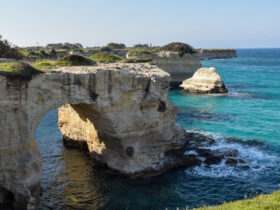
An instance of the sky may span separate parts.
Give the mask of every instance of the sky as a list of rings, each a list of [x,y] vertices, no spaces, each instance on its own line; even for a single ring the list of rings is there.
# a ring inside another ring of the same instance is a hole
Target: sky
[[[148,43],[154,46],[161,45],[176,41],[188,43],[196,48],[269,48],[280,47],[280,0],[274,0],[0,0],[0,35],[17,46],[31,46],[38,45],[43,46],[49,43],[69,42],[74,43],[81,43],[85,46],[103,46],[110,42],[124,43],[128,46],[140,43]]]

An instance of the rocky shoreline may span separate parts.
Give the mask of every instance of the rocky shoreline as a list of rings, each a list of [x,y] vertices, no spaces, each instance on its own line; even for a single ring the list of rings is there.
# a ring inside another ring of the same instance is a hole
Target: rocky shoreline
[[[233,58],[237,57],[237,53],[236,50],[232,49],[196,49],[196,51],[199,56],[201,60],[205,60],[220,59],[224,59]]]
[[[129,174],[123,174],[118,171],[111,168],[107,165],[92,156],[92,163],[95,168],[99,168],[100,172],[107,176],[120,176],[132,179],[140,178],[144,179],[149,178],[163,174],[167,172],[177,170],[183,168],[188,168],[192,167],[205,165],[210,166],[219,164],[223,162],[229,167],[235,165],[240,164],[245,166],[247,161],[238,157],[239,151],[236,149],[225,147],[227,146],[217,149],[211,149],[212,146],[216,146],[218,143],[216,140],[205,135],[197,132],[192,132],[184,131],[185,144],[181,148],[172,150],[165,152],[165,158],[161,168],[157,170],[153,168],[148,168],[143,171],[135,173]],[[83,149],[87,151],[86,144],[82,148],[81,145],[74,141],[65,140],[65,145],[66,147]]]

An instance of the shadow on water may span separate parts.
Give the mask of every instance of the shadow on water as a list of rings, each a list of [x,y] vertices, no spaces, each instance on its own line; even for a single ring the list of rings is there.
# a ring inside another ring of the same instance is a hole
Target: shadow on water
[[[177,120],[178,120],[191,123],[191,122],[196,121],[222,121],[229,120],[234,117],[227,114],[216,113],[206,108],[202,109],[198,107],[182,106],[178,106],[179,112],[177,116]]]

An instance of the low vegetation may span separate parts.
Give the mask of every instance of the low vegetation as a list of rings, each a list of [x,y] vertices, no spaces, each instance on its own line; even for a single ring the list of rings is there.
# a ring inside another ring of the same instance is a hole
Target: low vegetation
[[[71,54],[73,55],[68,55],[56,61],[56,65],[61,66],[80,66],[91,65],[95,64],[95,62],[86,57],[79,55]]]
[[[35,62],[31,63],[31,64],[34,68],[42,70],[46,70],[56,68],[56,64],[55,64],[56,62],[52,60],[43,59],[45,60],[39,60]]]
[[[145,49],[139,48],[137,49],[133,49],[129,50],[129,54],[136,54],[143,55],[147,54],[145,55],[151,55],[149,54],[155,53],[160,51],[160,48],[149,48]]]
[[[121,43],[116,43],[110,42],[112,43],[108,43],[107,46],[108,48],[115,49],[125,49],[126,48],[125,44]]]
[[[132,47],[137,49],[141,48],[144,49],[142,48],[146,49],[149,48],[149,45],[147,44],[136,44]]]
[[[126,58],[128,59],[123,59],[122,62],[127,63],[152,63],[152,59],[150,58]]]
[[[166,45],[161,48],[161,50],[171,51],[174,52],[178,52],[180,56],[182,56],[186,53],[192,54],[196,53],[195,49],[191,46],[187,44],[179,42],[173,42],[171,43]]]
[[[100,52],[107,52],[111,53],[113,50],[109,47],[102,47],[101,49],[100,47]]]
[[[261,195],[251,199],[243,200],[232,202],[225,203],[219,206],[211,207],[207,207],[197,208],[196,210],[244,210],[262,210],[267,209],[272,210],[276,210],[280,209],[280,191],[278,191],[271,194],[265,195]]]
[[[0,34],[0,58],[10,58],[19,59],[23,58],[23,54],[21,52],[19,48],[15,47],[14,47],[6,40],[2,39],[2,37]]]
[[[121,56],[113,54],[106,52],[99,52],[101,53],[92,54],[94,55],[90,56],[90,59],[96,62],[103,63],[113,63],[119,61],[123,59]]]
[[[33,67],[29,64],[24,62],[18,62],[16,63],[0,63],[0,75],[7,76],[11,76],[18,77],[24,79],[31,79],[32,77],[33,76],[44,72]]]

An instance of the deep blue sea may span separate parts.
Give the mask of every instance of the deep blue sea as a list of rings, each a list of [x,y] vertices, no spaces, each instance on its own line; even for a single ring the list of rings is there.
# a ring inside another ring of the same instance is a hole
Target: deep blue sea
[[[83,151],[64,148],[61,134],[57,126],[57,110],[50,111],[42,120],[35,133],[35,138],[39,145],[43,160],[43,174],[42,193],[40,208],[54,209],[172,209],[186,207],[192,208],[207,205],[216,205],[228,201],[247,198],[262,193],[269,193],[279,189],[280,179],[280,49],[243,49],[237,51],[238,57],[232,59],[201,61],[204,67],[215,67],[220,75],[229,91],[227,95],[189,95],[183,94],[179,91],[170,91],[170,100],[177,105],[179,110],[176,122],[186,129],[203,133],[216,139],[219,144],[212,147],[230,147],[239,149],[239,157],[247,161],[247,165],[228,166],[223,163],[209,167],[205,166],[191,168],[170,172],[161,176],[146,180],[129,180],[119,177],[106,177],[92,167],[90,159]]]

